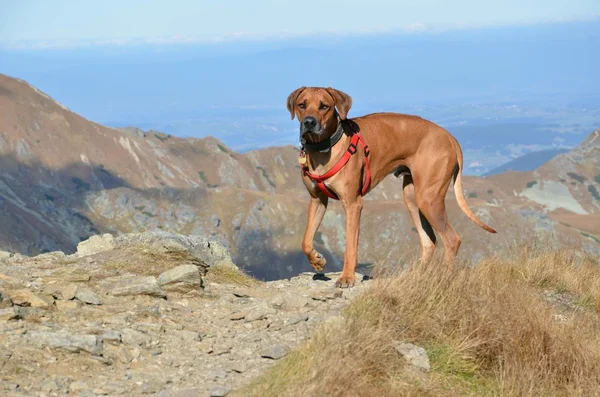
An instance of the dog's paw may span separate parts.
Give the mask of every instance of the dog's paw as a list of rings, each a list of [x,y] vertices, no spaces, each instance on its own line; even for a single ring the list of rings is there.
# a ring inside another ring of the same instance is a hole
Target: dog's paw
[[[342,274],[338,279],[335,284],[336,287],[341,288],[350,288],[354,286],[355,284],[355,276],[353,275],[344,275]]]
[[[311,265],[317,272],[322,272],[327,262],[323,255],[318,252],[314,251],[310,258],[309,257],[309,261]]]

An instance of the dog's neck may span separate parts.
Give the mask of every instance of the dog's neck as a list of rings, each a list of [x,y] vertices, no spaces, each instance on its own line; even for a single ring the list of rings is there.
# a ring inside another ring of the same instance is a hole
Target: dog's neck
[[[309,138],[312,142],[306,141],[301,141],[303,148],[304,146],[305,151],[310,153],[319,152],[323,153],[325,152],[329,152],[334,145],[339,141],[344,133],[343,125],[338,121],[338,125],[334,133],[330,135],[326,138],[320,141],[316,142]]]
[[[309,150],[306,146],[309,146],[305,143],[305,149],[308,160],[309,168],[311,172],[322,173],[328,170],[328,163],[331,161],[337,161],[343,154],[346,151],[351,139],[345,132],[342,124],[338,118],[336,125],[336,132],[321,142],[328,142],[329,148],[328,150]],[[335,143],[331,138],[336,134],[340,135],[335,139]]]

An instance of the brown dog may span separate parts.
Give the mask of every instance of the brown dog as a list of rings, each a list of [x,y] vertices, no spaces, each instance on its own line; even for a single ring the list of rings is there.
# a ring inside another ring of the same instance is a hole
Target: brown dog
[[[416,116],[391,113],[377,113],[346,120],[346,116],[352,105],[351,96],[333,88],[301,87],[290,94],[286,104],[293,120],[296,115],[300,123],[300,137],[305,147],[299,160],[303,164],[302,179],[311,197],[308,212],[308,221],[302,244],[303,250],[315,271],[322,271],[326,263],[324,257],[314,249],[313,239],[326,211],[329,197],[339,198],[346,212],[346,249],[342,274],[335,284],[339,287],[352,287],[355,281],[360,218],[363,206],[362,195],[373,189],[378,183],[392,172],[397,176],[403,175],[404,200],[420,237],[422,262],[430,259],[435,248],[436,238],[433,231],[437,232],[443,242],[446,262],[452,262],[456,256],[461,242],[459,237],[448,221],[445,205],[445,196],[453,175],[455,196],[462,211],[475,223],[492,234],[497,232],[478,219],[468,206],[462,193],[461,178],[463,163],[462,151],[456,139],[447,131],[434,123]],[[358,146],[352,138],[357,131],[370,150]],[[319,178],[335,167],[340,169],[324,181]],[[347,162],[339,168],[342,157]]]

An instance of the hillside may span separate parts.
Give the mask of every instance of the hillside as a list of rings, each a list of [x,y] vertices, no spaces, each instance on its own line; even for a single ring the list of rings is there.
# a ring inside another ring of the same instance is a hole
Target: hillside
[[[108,232],[115,234],[155,230],[206,235],[230,248],[237,263],[259,278],[274,280],[311,270],[299,249],[306,220],[307,194],[298,175],[297,149],[291,146],[269,148],[242,154],[232,151],[215,138],[183,139],[152,131],[109,128],[90,121],[72,112],[26,82],[0,75],[0,192],[0,249],[28,254],[59,250],[74,252],[78,242],[96,234]],[[482,219],[501,232],[498,236],[489,235],[470,222],[458,209],[451,188],[448,197],[449,217],[463,239],[461,255],[466,258],[479,258],[521,237],[543,232],[554,235],[558,244],[579,244],[585,249],[598,251],[600,234],[597,220],[600,203],[594,192],[599,191],[597,153],[599,141],[596,131],[580,146],[530,173],[505,173],[487,178],[464,178],[463,186],[470,205]],[[362,218],[359,260],[362,265],[408,261],[418,254],[418,240],[402,199],[401,182],[391,175],[368,196]],[[341,205],[335,201],[330,207],[316,240],[328,260],[328,271],[340,270],[343,258],[345,222]],[[557,185],[561,194],[549,194]]]
[[[484,176],[494,175],[509,171],[533,171],[558,155],[569,151],[566,149],[550,149],[548,150],[542,150],[529,153],[514,159],[492,170],[485,173]]]

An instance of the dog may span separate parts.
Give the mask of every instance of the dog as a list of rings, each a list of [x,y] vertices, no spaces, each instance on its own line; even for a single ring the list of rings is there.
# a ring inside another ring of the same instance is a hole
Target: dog
[[[300,139],[302,147],[299,157],[302,179],[310,196],[307,223],[302,243],[302,249],[315,271],[322,272],[326,263],[325,257],[314,249],[313,240],[326,211],[329,198],[340,199],[346,214],[346,245],[343,270],[336,283],[337,287],[346,288],[354,286],[361,214],[363,207],[363,197],[388,175],[393,173],[398,177],[403,176],[403,192],[404,200],[419,236],[421,248],[420,261],[427,261],[432,257],[436,244],[436,232],[443,242],[445,262],[452,263],[456,257],[461,243],[459,236],[449,223],[445,206],[445,198],[451,179],[454,178],[454,191],[459,207],[474,223],[490,233],[497,232],[479,219],[468,206],[462,192],[463,155],[459,143],[448,131],[436,124],[418,116],[394,113],[375,113],[351,119],[346,119],[352,104],[352,98],[342,91],[328,87],[301,87],[292,92],[287,99],[287,106],[293,120],[296,116],[300,124]]]

